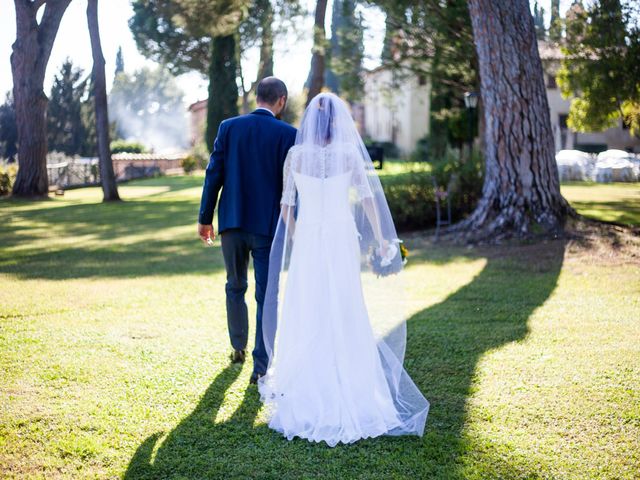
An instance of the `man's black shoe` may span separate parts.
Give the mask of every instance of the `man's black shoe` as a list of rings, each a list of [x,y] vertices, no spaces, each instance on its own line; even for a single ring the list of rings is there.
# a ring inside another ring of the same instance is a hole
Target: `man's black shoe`
[[[264,374],[253,372],[250,378],[249,383],[252,384],[257,384],[260,377],[264,376]]]
[[[244,362],[246,357],[245,350],[234,350],[231,354],[230,356],[231,362],[235,364]]]

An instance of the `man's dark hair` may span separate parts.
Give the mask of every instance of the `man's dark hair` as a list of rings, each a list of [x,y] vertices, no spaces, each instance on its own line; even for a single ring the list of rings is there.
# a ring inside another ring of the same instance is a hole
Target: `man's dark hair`
[[[285,83],[276,77],[271,76],[265,78],[260,81],[257,87],[257,101],[270,105],[274,105],[282,96],[287,97],[288,95],[287,89]]]

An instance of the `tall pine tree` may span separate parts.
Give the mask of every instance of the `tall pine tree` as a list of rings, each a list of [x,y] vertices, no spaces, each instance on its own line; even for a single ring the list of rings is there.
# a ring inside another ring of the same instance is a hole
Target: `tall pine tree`
[[[555,42],[560,42],[562,38],[562,21],[560,17],[560,0],[551,0],[551,15],[549,31],[549,39]]]
[[[46,125],[47,96],[43,93],[43,85],[47,66],[61,20],[71,0],[41,0],[36,2],[20,0],[14,0],[16,16],[16,40],[12,46],[11,63],[13,79],[13,89],[19,141],[19,161],[20,167],[13,188],[13,196],[34,197],[46,195],[48,191],[48,183],[46,163],[47,144]],[[42,15],[38,12],[44,7]]]
[[[238,89],[236,81],[237,64],[236,53],[236,40],[235,35],[228,35],[213,38],[212,51],[209,75],[209,89],[206,131],[206,142],[208,147],[211,152],[220,123],[227,118],[238,116]]]
[[[363,90],[363,81],[362,77],[363,69],[364,46],[363,39],[364,33],[362,16],[356,9],[356,2],[352,0],[334,0],[332,24],[332,34],[329,66],[326,78],[328,87],[333,89],[331,83],[335,83],[335,89],[350,102],[355,102],[361,98]]]
[[[108,115],[105,70],[105,61],[102,50],[99,28],[98,11],[98,0],[88,0],[86,13],[93,60],[92,81],[96,119],[96,127],[100,177],[100,181],[103,193],[103,201],[120,201],[111,155],[110,144],[109,120]]]
[[[17,141],[18,135],[16,119],[15,108],[12,96],[10,92],[7,92],[5,103],[0,106],[0,158],[7,158],[11,162],[15,161],[15,156],[17,153]]]
[[[119,45],[116,56],[116,66],[114,74],[116,78],[120,73],[124,73],[125,67],[123,54],[121,45],[120,47]]]
[[[506,3],[489,0],[468,0],[480,70],[481,90],[485,120],[485,176],[482,197],[473,213],[456,227],[473,239],[492,240],[510,236],[526,236],[537,231],[555,232],[563,228],[565,219],[574,212],[561,194],[542,66],[538,50],[534,25],[527,0],[516,0]]]
[[[317,0],[314,17],[313,40],[312,54],[307,96],[306,105],[308,105],[315,96],[320,93],[324,85],[325,71],[326,66],[327,42],[325,28],[325,19],[327,4],[327,0]]]
[[[538,40],[545,40],[547,34],[545,25],[544,20],[544,8],[538,5],[538,1],[535,1],[533,11],[534,24],[536,33]]]
[[[59,73],[55,75],[50,94],[47,113],[47,129],[49,150],[63,152],[68,155],[76,155],[82,153],[86,135],[85,127],[82,117],[82,105],[87,89],[87,79],[83,77],[83,70],[75,67],[68,57],[61,67]]]

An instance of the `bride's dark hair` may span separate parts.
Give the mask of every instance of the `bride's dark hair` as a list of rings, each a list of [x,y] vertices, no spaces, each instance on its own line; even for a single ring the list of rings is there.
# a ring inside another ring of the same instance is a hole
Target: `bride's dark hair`
[[[334,106],[331,98],[327,97],[320,97],[318,100],[317,122],[318,142],[325,145],[331,142],[333,138],[334,118]]]

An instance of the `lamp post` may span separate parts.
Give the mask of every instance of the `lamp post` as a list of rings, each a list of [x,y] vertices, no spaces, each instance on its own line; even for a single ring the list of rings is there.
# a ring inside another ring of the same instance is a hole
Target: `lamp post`
[[[466,92],[464,95],[464,100],[467,111],[468,123],[468,128],[469,158],[471,158],[472,151],[473,137],[473,119],[472,112],[477,108],[478,100],[478,94],[475,92]]]

